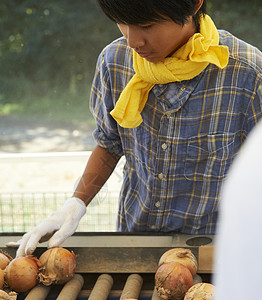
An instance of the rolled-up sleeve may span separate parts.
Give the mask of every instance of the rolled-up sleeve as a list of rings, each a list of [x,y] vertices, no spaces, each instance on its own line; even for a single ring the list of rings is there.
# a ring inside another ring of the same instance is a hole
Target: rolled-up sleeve
[[[114,100],[117,96],[114,91],[112,91],[114,84],[110,75],[114,70],[109,70],[110,66],[106,61],[110,55],[110,49],[105,48],[100,55],[97,62],[96,70],[94,78],[92,85],[90,99],[90,109],[96,121],[96,128],[93,133],[94,138],[98,145],[119,156],[123,156],[123,151],[119,134],[117,122],[113,118],[110,114],[110,112],[114,107]],[[113,50],[111,50],[111,51],[113,55]]]

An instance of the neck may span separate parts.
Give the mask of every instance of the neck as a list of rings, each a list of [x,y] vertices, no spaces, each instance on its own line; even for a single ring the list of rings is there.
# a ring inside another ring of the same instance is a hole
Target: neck
[[[169,57],[173,55],[177,50],[187,43],[190,38],[196,33],[198,32],[198,29],[196,24],[192,17],[191,17],[187,23],[183,25],[184,31],[184,38],[178,47],[171,52],[168,56]]]

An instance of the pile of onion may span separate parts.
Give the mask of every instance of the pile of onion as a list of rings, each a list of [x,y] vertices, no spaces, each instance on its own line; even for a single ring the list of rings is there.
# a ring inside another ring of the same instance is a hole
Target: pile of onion
[[[38,282],[38,276],[40,264],[37,258],[33,256],[27,256],[25,257],[19,257],[12,260],[8,265],[5,270],[5,277],[7,284],[10,288],[16,292],[24,292],[28,291],[35,286]]]
[[[0,269],[3,270],[5,269],[8,264],[9,264],[12,259],[12,257],[7,253],[0,249]]]
[[[193,284],[193,278],[192,274],[187,267],[182,264],[178,262],[172,262],[162,263],[158,268],[155,275],[155,286],[158,294],[163,300],[172,299],[178,300],[182,299],[188,290]]]
[[[164,263],[171,262],[178,262],[182,264],[189,269],[193,276],[195,276],[197,271],[198,265],[196,257],[194,255],[190,249],[182,248],[172,248],[174,249],[167,250],[160,258],[159,262],[159,266]]]
[[[51,248],[47,250],[40,256],[39,260],[42,266],[40,270],[39,277],[39,281],[45,285],[48,286],[52,284],[63,284],[68,281],[74,276],[76,267],[76,257],[74,253],[64,248],[60,247],[54,247],[56,248]]]
[[[208,300],[212,300],[214,299],[215,291],[215,286],[209,283],[199,283],[194,285],[186,292],[184,300],[204,300],[202,299]]]
[[[9,254],[5,252],[0,249],[0,289],[3,288],[5,281],[4,276],[5,278],[5,271],[4,271],[5,269],[12,259],[12,258]]]

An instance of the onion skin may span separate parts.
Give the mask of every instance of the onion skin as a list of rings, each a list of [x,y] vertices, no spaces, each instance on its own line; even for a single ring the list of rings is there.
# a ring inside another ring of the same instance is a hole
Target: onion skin
[[[159,266],[164,263],[171,262],[171,261],[178,262],[182,264],[188,268],[192,274],[192,276],[195,276],[197,271],[198,265],[196,257],[194,255],[190,249],[182,248],[174,248],[166,251],[160,258],[159,262]]]
[[[54,247],[56,248],[51,248],[47,250],[40,256],[39,260],[43,267],[40,270],[39,277],[39,281],[45,285],[48,286],[52,284],[63,284],[68,281],[74,276],[76,267],[76,257],[74,253],[64,248],[60,247]]]
[[[9,294],[2,290],[0,290],[0,299],[3,300],[16,300],[17,298],[17,294],[14,292],[10,292]]]
[[[37,258],[32,256],[28,256],[24,257],[19,257],[12,260],[8,265],[5,270],[5,276],[6,282],[9,287],[16,292],[26,292],[33,288],[38,282],[38,276],[40,264]]]
[[[184,299],[185,300],[213,300],[215,295],[215,286],[209,283],[200,283],[193,285],[187,292]]]
[[[161,298],[165,300],[170,299],[181,300],[190,287],[193,285],[193,277],[190,271],[183,264],[176,262],[167,262],[169,263],[164,263],[158,267],[157,271],[155,275],[155,286],[158,294]]]

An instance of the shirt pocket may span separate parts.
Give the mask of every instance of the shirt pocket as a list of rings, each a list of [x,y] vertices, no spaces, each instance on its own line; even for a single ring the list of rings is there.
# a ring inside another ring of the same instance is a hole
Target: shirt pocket
[[[232,160],[235,154],[236,145],[235,144],[235,134],[222,133],[224,134],[214,134],[199,136],[194,137],[190,138],[187,144],[187,153],[185,163],[185,177],[189,180],[200,181],[207,180],[212,181],[212,180],[216,181],[223,180],[232,162]]]

